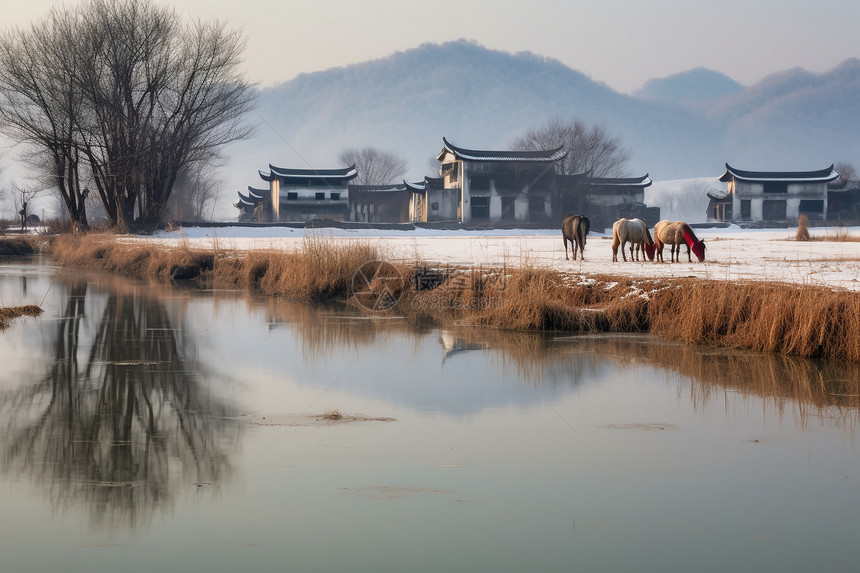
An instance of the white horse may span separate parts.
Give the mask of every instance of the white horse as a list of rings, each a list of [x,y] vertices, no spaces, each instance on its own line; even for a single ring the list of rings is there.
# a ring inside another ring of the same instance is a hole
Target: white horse
[[[613,223],[613,241],[612,245],[613,257],[613,262],[617,262],[617,253],[620,244],[623,260],[626,262],[625,245],[628,241],[631,254],[631,260],[639,261],[640,249],[643,254],[642,258],[644,262],[646,254],[649,260],[653,260],[654,256],[654,243],[646,224],[641,220],[637,218],[630,219],[622,218]]]

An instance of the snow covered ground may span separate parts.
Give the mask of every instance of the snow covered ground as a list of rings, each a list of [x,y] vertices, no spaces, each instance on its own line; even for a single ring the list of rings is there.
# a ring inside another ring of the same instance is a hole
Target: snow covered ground
[[[307,238],[340,241],[360,241],[377,245],[388,259],[471,266],[524,265],[545,266],[587,274],[619,274],[641,277],[694,277],[724,280],[773,280],[860,290],[860,227],[848,228],[847,233],[854,241],[821,241],[799,242],[794,240],[795,229],[746,230],[732,225],[727,228],[695,229],[698,237],[705,240],[707,247],[705,263],[687,262],[686,248],[682,253],[682,263],[612,262],[611,233],[589,233],[585,250],[585,260],[566,261],[560,231],[524,229],[481,231],[451,231],[418,229],[410,231],[357,230],[329,228],[318,229],[221,227],[217,228],[189,228],[132,240],[169,245],[187,244],[192,247],[208,248],[216,245],[222,249],[300,249]],[[837,232],[834,228],[810,228],[813,237],[835,236]],[[668,246],[663,255],[668,262],[670,254]]]

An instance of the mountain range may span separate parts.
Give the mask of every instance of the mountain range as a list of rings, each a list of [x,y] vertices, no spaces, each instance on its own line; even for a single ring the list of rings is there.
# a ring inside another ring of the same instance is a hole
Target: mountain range
[[[749,170],[811,170],[860,157],[860,59],[850,59],[819,75],[797,68],[772,75],[746,87],[721,73],[701,68],[650,81],[634,94],[622,94],[556,60],[529,53],[511,53],[489,49],[468,40],[440,44],[426,44],[377,60],[300,75],[290,81],[259,89],[258,107],[251,118],[257,129],[255,138],[228,146],[221,181],[225,188],[218,213],[229,218],[237,190],[265,186],[257,170],[268,171],[269,164],[283,167],[336,168],[338,154],[345,149],[369,146],[395,153],[408,161],[407,179],[416,180],[432,174],[432,160],[441,149],[443,136],[457,146],[480,149],[508,149],[518,135],[553,118],[578,119],[604,127],[609,134],[620,138],[630,153],[629,176],[648,173],[656,181],[721,175],[725,162]]]

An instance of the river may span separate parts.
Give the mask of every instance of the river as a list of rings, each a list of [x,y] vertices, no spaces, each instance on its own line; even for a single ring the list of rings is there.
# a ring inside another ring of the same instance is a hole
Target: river
[[[64,270],[41,260],[9,262],[0,267],[1,305],[40,304],[43,317],[18,319],[0,335],[0,571],[560,571],[855,571],[860,509],[860,445],[857,440],[860,378],[857,367],[752,353],[687,347],[648,336],[568,336],[550,333],[512,333],[436,323],[425,317],[394,317],[307,306],[238,292],[174,288]]]

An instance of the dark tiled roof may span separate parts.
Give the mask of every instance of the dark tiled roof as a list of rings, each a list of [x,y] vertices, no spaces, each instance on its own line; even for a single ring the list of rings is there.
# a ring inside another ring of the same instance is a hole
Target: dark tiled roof
[[[387,185],[349,185],[347,189],[351,192],[355,191],[360,192],[378,193],[393,192],[402,192],[407,190],[407,186],[404,184],[391,184]]]
[[[268,197],[271,192],[267,189],[257,189],[250,186],[248,188],[249,198],[253,199],[262,200]]]
[[[257,205],[263,199],[259,199],[252,196],[246,196],[239,192],[238,193],[239,201],[244,204],[249,205]]]
[[[271,181],[274,177],[308,179],[329,179],[333,180],[340,179],[351,180],[357,176],[357,171],[354,165],[346,168],[330,169],[297,169],[277,167],[269,164],[270,173],[266,173],[259,171],[261,178],[266,181]]]
[[[568,154],[563,150],[563,146],[553,149],[548,150],[526,151],[518,151],[510,150],[506,151],[474,150],[459,147],[453,145],[443,136],[443,149],[437,157],[439,160],[446,150],[460,159],[475,161],[518,162],[554,162],[563,158]]]
[[[415,182],[403,181],[404,185],[411,191],[423,191],[427,189],[444,189],[444,179],[441,177],[435,177],[425,176],[424,181]]]
[[[631,178],[594,178],[586,177],[581,179],[580,182],[585,185],[600,186],[619,186],[642,187],[647,187],[651,185],[653,181],[649,178],[649,174],[646,173],[644,176]]]
[[[838,178],[838,174],[834,169],[833,163],[828,168],[812,171],[797,171],[793,172],[783,171],[750,171],[737,169],[732,167],[726,162],[726,170],[719,180],[723,182],[728,182],[734,179],[749,181],[768,181],[791,182],[808,182],[821,181],[828,182]]]

